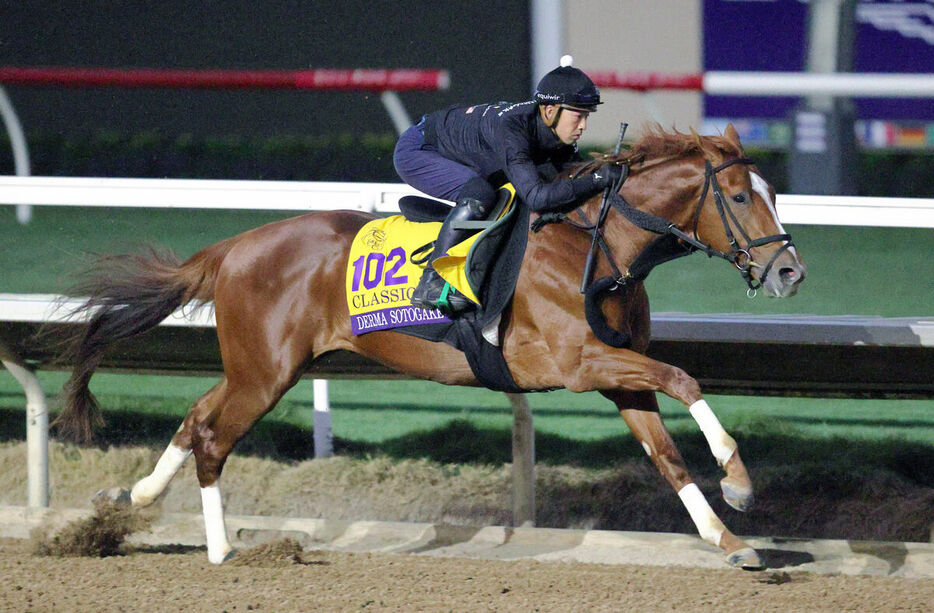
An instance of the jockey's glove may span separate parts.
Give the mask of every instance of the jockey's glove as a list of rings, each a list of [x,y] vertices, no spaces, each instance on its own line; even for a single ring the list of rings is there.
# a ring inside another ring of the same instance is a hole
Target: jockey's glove
[[[593,186],[598,192],[616,184],[620,179],[622,175],[622,166],[617,164],[608,164],[598,169],[591,175],[593,182]]]

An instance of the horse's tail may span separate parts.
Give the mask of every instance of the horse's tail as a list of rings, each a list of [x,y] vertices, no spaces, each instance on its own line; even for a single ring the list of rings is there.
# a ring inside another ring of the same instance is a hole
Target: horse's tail
[[[88,316],[88,323],[64,341],[69,346],[67,353],[74,363],[74,369],[63,390],[62,410],[53,423],[64,438],[83,443],[91,441],[94,426],[102,423],[97,402],[89,388],[89,382],[108,347],[118,341],[152,329],[177,309],[193,301],[207,302],[213,299],[216,280],[220,264],[235,241],[228,239],[206,248],[182,264],[172,252],[150,247],[145,253],[100,256],[82,281],[69,291],[70,295],[88,296],[85,302],[70,314]]]

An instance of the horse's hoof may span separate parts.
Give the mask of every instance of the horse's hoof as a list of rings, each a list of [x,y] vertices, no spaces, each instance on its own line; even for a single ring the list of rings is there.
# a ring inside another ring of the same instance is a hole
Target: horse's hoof
[[[230,548],[227,552],[222,554],[218,553],[212,555],[209,551],[208,556],[209,562],[216,565],[220,565],[230,560],[236,556],[238,552],[238,550],[234,548]]]
[[[754,549],[747,547],[735,551],[727,555],[726,560],[733,567],[751,571],[760,571],[766,569],[758,554]]]
[[[746,512],[752,507],[754,500],[753,491],[751,487],[738,486],[737,484],[729,482],[725,477],[720,483],[724,500],[733,508],[741,512]]]
[[[95,493],[91,500],[92,504],[110,503],[121,506],[130,506],[131,502],[130,491],[123,488],[115,487],[108,489],[102,489]]]

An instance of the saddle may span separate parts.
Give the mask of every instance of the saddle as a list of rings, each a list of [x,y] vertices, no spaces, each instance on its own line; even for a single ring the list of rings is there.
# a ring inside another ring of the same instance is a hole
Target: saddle
[[[511,184],[506,184],[497,190],[497,199],[492,211],[486,220],[454,222],[454,230],[464,230],[478,232],[449,249],[447,254],[435,260],[432,265],[442,278],[462,293],[476,305],[481,305],[480,293],[491,267],[495,264],[498,252],[512,225],[515,213],[515,191]],[[418,196],[405,196],[399,200],[400,210],[405,218],[414,222],[443,222],[453,208],[438,201]],[[410,260],[414,265],[424,265],[433,249],[434,241],[423,245],[412,252]]]
[[[502,313],[511,301],[527,243],[529,226],[529,212],[526,206],[517,206],[512,186],[500,188],[493,214],[485,221],[466,222],[460,229],[479,230],[476,234],[451,248],[446,255],[433,263],[440,275],[476,304],[474,308],[450,315],[411,306],[409,299],[422,270],[410,260],[417,253],[431,252],[431,243],[451,208],[438,201],[407,195],[399,201],[403,214],[374,220],[363,227],[353,241],[346,278],[347,297],[352,334],[358,335],[379,330],[387,330],[447,344],[463,352],[475,375],[484,386],[499,391],[522,392],[514,382],[499,348],[499,325]]]

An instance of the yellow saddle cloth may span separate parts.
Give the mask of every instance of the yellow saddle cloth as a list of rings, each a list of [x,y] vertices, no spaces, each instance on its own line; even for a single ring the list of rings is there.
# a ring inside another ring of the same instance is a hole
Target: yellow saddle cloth
[[[452,321],[438,310],[421,309],[411,305],[410,300],[423,271],[422,267],[410,262],[412,253],[437,237],[442,222],[412,222],[399,215],[372,220],[359,230],[351,246],[346,276],[346,291],[352,331],[355,335],[398,327]],[[481,304],[464,268],[471,249],[482,233],[478,232],[449,249],[446,255],[435,260],[432,267],[458,291],[475,303]],[[508,205],[512,204],[514,192],[510,184]]]

